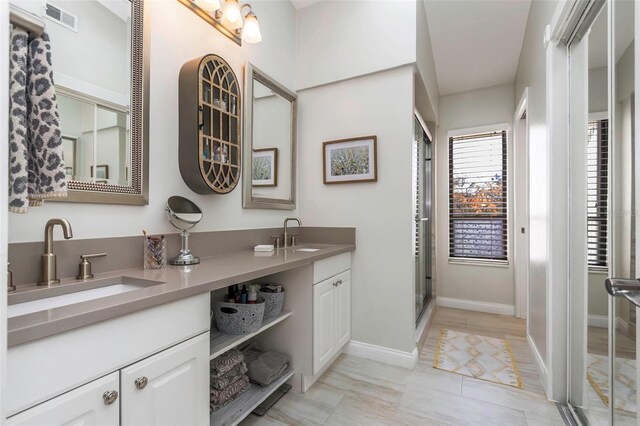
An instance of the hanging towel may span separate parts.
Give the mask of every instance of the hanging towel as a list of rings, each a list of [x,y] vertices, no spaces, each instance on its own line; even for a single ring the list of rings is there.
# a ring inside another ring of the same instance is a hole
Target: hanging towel
[[[61,133],[59,123],[59,115],[53,77],[53,70],[51,58],[51,46],[48,34],[44,31],[41,36],[29,41],[29,52],[27,66],[28,88],[27,96],[29,115],[29,194],[31,206],[45,199],[56,197],[66,197],[67,193],[66,176],[64,165]]]
[[[28,206],[28,156],[27,129],[27,101],[26,103],[28,33],[24,30],[14,26],[11,31],[11,39],[9,69],[9,97],[9,160],[9,210],[18,213],[26,213]]]
[[[63,197],[67,195],[66,175],[64,167],[62,142],[60,129],[58,108],[54,85],[50,39],[46,33],[29,41],[26,31],[13,27],[12,32],[10,70],[10,109],[10,187],[9,210],[20,213],[27,213],[28,207],[41,205],[43,200],[55,197]],[[22,151],[26,151],[26,160],[27,182],[24,186],[25,159]]]

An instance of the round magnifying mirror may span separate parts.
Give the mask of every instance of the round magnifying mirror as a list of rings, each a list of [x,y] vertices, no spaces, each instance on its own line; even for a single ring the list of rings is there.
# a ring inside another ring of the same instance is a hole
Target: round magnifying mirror
[[[169,261],[170,264],[177,265],[192,265],[200,262],[199,258],[194,256],[190,251],[189,246],[189,235],[188,230],[192,228],[200,222],[203,216],[202,212],[196,204],[186,198],[179,196],[173,196],[168,199],[165,210],[170,222],[173,226],[181,231],[181,250],[177,257]]]

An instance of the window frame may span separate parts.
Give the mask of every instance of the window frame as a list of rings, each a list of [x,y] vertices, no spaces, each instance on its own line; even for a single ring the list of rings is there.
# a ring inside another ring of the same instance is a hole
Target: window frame
[[[504,268],[510,268],[511,263],[512,245],[512,201],[512,182],[514,178],[510,176],[512,172],[512,127],[511,123],[506,122],[482,126],[449,130],[446,135],[447,156],[446,159],[448,165],[446,173],[447,177],[447,256],[448,264],[471,265]],[[451,256],[451,237],[450,230],[451,216],[450,199],[448,194],[450,189],[450,176],[451,168],[449,164],[451,153],[451,148],[450,139],[463,136],[496,132],[504,132],[506,133],[506,168],[507,184],[505,188],[506,194],[505,199],[507,204],[506,213],[507,240],[506,243],[506,259],[497,259]]]
[[[607,157],[606,166],[607,189],[606,200],[607,205],[604,214],[600,219],[604,219],[604,229],[600,229],[600,233],[605,233],[604,238],[605,244],[604,249],[604,256],[605,260],[604,265],[600,264],[594,264],[590,263],[589,245],[587,240],[587,268],[589,272],[599,272],[603,273],[609,271],[609,236],[610,238],[609,216],[608,212],[610,200],[610,165]],[[607,121],[607,156],[610,157],[610,141],[611,129],[609,119],[608,111],[597,112],[589,113],[587,123],[587,139],[588,137],[588,128],[590,123],[596,121]],[[601,190],[601,182],[597,182],[596,199],[602,199],[600,192]],[[595,167],[599,170],[602,165],[598,157]],[[599,155],[602,151],[600,145],[601,141],[599,139],[597,151]],[[586,222],[589,227],[590,217],[587,212]],[[586,194],[587,203],[589,199],[589,190],[587,187]],[[588,171],[589,163],[587,157],[586,167]],[[603,238],[599,235],[598,239]],[[586,236],[588,237],[588,228]]]

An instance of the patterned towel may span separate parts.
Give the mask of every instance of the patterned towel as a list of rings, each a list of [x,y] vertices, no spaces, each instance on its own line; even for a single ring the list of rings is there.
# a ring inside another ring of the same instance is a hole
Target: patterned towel
[[[26,214],[29,206],[41,206],[43,199],[67,196],[66,174],[64,167],[62,142],[60,129],[58,108],[54,85],[50,40],[46,32],[30,41],[25,30],[13,27],[11,36],[10,79],[10,170],[9,211]]]
[[[238,365],[244,362],[244,357],[243,353],[236,349],[232,349],[219,356],[210,362],[210,368],[211,378],[217,378],[223,375],[231,370]]]
[[[212,389],[218,390],[222,390],[230,384],[234,382],[248,371],[246,364],[243,362],[238,365],[228,372],[219,377],[212,377],[210,381],[210,385]]]
[[[215,411],[226,405],[238,397],[251,388],[248,377],[246,376],[241,376],[240,378],[221,391],[217,391],[213,389],[210,390],[210,412]]]
[[[28,34],[25,30],[17,27],[11,27],[11,41],[9,93],[10,97],[9,102],[10,111],[9,122],[9,157],[10,161],[9,186],[9,210],[18,213],[26,213],[28,205],[27,195],[28,169],[27,118],[26,85]]]

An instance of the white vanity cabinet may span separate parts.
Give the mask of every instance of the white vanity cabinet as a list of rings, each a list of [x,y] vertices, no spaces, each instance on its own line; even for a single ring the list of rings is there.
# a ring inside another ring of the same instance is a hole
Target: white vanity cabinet
[[[55,425],[92,426],[118,425],[120,416],[119,373],[115,372],[110,374],[50,400],[10,418],[7,422],[7,426],[32,426]]]
[[[208,397],[209,391],[209,334],[205,333],[123,369],[121,371],[121,426],[156,425],[204,425],[209,423]]]
[[[314,263],[313,312],[313,374],[316,375],[322,371],[351,338],[351,272],[350,253],[347,253],[319,261]]]
[[[125,426],[184,425],[209,425],[208,401],[209,359],[209,292],[147,309],[10,348],[8,352],[7,402],[10,425],[78,425]],[[116,389],[118,398],[105,405],[103,394]]]

